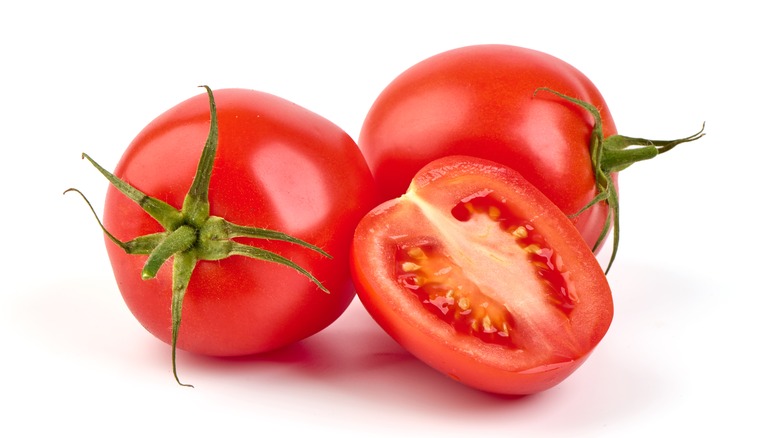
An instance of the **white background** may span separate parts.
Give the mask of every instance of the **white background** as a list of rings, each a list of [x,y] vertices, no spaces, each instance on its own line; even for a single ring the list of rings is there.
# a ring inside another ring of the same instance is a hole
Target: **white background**
[[[767,2],[582,2],[536,1],[348,2],[334,0],[319,2],[7,2],[0,6],[0,157],[2,281],[0,288],[0,436],[60,436],[69,431],[83,436],[246,435],[431,436],[655,436],[674,435],[778,436],[778,310],[777,149],[779,32]],[[357,300],[334,325],[293,347],[261,357],[227,360],[179,354],[180,373],[195,389],[177,387],[170,373],[169,348],[144,331],[127,310],[114,283],[99,230],[79,197],[61,195],[66,187],[77,186],[100,201],[108,184],[79,156],[84,150],[111,169],[135,134],[162,111],[202,91],[198,86],[254,88],[282,96],[329,118],[356,138],[367,110],[382,88],[406,67],[441,51],[476,43],[506,43],[546,51],[573,64],[593,80],[607,100],[621,134],[673,139],[694,133],[705,120],[707,136],[648,163],[637,164],[621,175],[623,239],[618,261],[609,276],[617,310],[609,333],[585,365],[561,385],[533,397],[505,398],[477,392],[442,377],[405,353],[372,322]]]

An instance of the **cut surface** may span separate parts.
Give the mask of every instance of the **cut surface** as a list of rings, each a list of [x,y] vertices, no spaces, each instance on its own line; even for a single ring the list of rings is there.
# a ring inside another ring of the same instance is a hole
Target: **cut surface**
[[[612,318],[611,292],[600,265],[567,216],[516,172],[492,162],[464,156],[452,156],[434,161],[419,173],[404,196],[378,206],[362,219],[355,233],[352,250],[352,273],[359,298],[379,325],[414,355],[453,379],[487,391],[511,394],[528,394],[554,386],[577,368],[606,333]]]
[[[484,342],[522,350],[532,336],[555,336],[546,326],[550,320],[565,321],[577,300],[564,278],[562,260],[535,229],[530,220],[514,215],[497,196],[489,192],[480,192],[461,200],[448,212],[442,211],[418,196],[408,192],[404,199],[417,205],[425,218],[438,230],[437,237],[429,236],[431,243],[423,245],[411,245],[404,243],[402,238],[397,241],[396,272],[399,283],[418,298],[425,308],[453,327],[460,333],[476,337]]]

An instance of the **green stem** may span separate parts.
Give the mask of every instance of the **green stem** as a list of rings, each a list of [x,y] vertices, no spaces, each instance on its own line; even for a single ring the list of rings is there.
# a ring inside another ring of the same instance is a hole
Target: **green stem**
[[[172,335],[171,340],[172,350],[171,354],[173,375],[177,383],[182,386],[193,387],[193,385],[187,384],[183,384],[178,377],[176,355],[178,339],[183,313],[183,304],[188,285],[198,260],[193,250],[189,250],[174,255],[173,268],[172,303],[171,308],[172,330]]]
[[[231,238],[240,237],[246,237],[283,241],[299,245],[315,251],[328,258],[332,259],[332,256],[320,248],[307,242],[284,233],[276,231],[265,229],[250,227],[236,225],[226,221],[227,230]]]
[[[107,230],[100,219],[91,203],[80,190],[73,188],[69,188],[62,193],[74,192],[81,196],[88,206],[101,229],[108,238],[115,244],[124,250],[128,254],[134,254],[139,255],[148,254],[163,241],[167,234],[162,232],[148,235],[140,236],[127,242],[123,242]]]
[[[697,140],[704,136],[704,128],[704,123],[697,133],[684,138],[673,140],[653,140],[641,138],[616,135],[611,136],[603,141],[603,157],[601,161],[601,168],[606,172],[610,173],[622,171],[634,163],[654,158],[658,155],[667,152],[680,144]]]
[[[317,285],[317,287],[326,293],[330,291],[318,280],[310,273],[292,261],[275,253],[253,246],[236,243],[232,245],[231,255],[240,255],[260,260],[268,261],[280,264],[294,269],[308,278]]]
[[[633,163],[654,158],[659,154],[659,150],[653,146],[643,146],[645,147],[617,150],[604,149],[601,162],[603,169],[610,169],[609,173],[622,171]],[[605,174],[609,171],[605,170]]]
[[[613,248],[605,273],[609,273],[617,254],[620,235],[619,208],[617,189],[611,177],[613,173],[620,172],[634,163],[651,159],[662,153],[666,152],[679,144],[697,140],[704,136],[704,126],[696,133],[690,136],[674,140],[650,140],[642,138],[613,135],[604,140],[602,119],[598,108],[588,102],[568,96],[548,88],[539,88],[534,92],[545,91],[577,105],[589,112],[594,120],[589,145],[595,184],[597,192],[593,199],[571,217],[575,217],[600,202],[605,202],[609,209],[603,228],[593,248],[594,252],[598,249],[608,234],[611,226],[613,230]]]
[[[201,87],[206,89],[209,98],[210,116],[210,127],[207,139],[200,158],[196,174],[184,201],[182,211],[189,223],[198,226],[202,225],[208,218],[210,214],[210,210],[208,196],[209,187],[216,155],[216,150],[218,142],[218,126],[216,106],[214,97],[211,88],[205,85]]]
[[[173,230],[181,224],[182,220],[182,215],[177,209],[161,200],[154,198],[148,196],[126,182],[120,179],[102,167],[86,154],[82,154],[82,158],[86,159],[106,177],[110,183],[129,199],[138,205],[161,225],[166,230]]]
[[[193,228],[189,226],[182,226],[171,233],[167,235],[161,243],[151,251],[142,271],[142,279],[147,280],[155,277],[158,271],[164,262],[176,254],[186,251],[192,248],[196,241],[197,237],[197,231]]]

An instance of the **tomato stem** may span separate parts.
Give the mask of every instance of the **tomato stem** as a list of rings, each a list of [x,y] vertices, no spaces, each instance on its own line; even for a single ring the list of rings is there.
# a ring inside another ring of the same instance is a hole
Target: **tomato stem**
[[[545,87],[535,90],[548,92],[575,104],[583,108],[591,114],[594,119],[590,142],[590,148],[594,177],[597,193],[593,199],[572,216],[575,217],[600,202],[605,202],[610,209],[598,239],[592,249],[595,252],[606,238],[611,227],[613,231],[613,249],[605,273],[609,272],[616,258],[620,236],[619,207],[617,189],[611,175],[622,170],[637,162],[654,158],[658,155],[672,149],[679,144],[697,140],[704,136],[704,123],[698,132],[690,136],[674,140],[651,140],[642,138],[613,135],[605,139],[603,134],[602,119],[599,110],[594,105],[579,99],[568,96]]]
[[[192,248],[197,238],[197,232],[193,227],[187,226],[182,226],[177,229],[166,236],[164,240],[151,251],[142,271],[142,279],[147,280],[154,278],[164,262],[176,254]]]
[[[328,289],[312,274],[291,260],[267,250],[233,241],[237,237],[284,241],[310,249],[328,258],[333,258],[321,248],[282,232],[233,224],[223,218],[210,215],[208,192],[218,144],[218,130],[216,104],[212,90],[207,86],[203,86],[208,93],[210,114],[210,128],[193,181],[180,210],[158,199],[151,197],[109,172],[86,154],[82,154],[116,189],[139,206],[162,226],[165,231],[137,237],[127,242],[122,241],[109,232],[102,223],[88,199],[78,189],[70,188],[63,193],[76,192],[85,200],[107,238],[129,254],[148,255],[141,273],[141,278],[147,280],[155,277],[166,261],[173,258],[171,319],[172,323],[171,340],[172,354],[172,370],[177,383],[183,386],[193,386],[180,381],[176,366],[176,352],[183,312],[184,297],[195,267],[200,260],[219,260],[235,255],[276,263],[294,269],[311,280],[323,292],[328,293]]]
[[[607,172],[618,172],[625,169],[635,162],[642,161],[654,158],[658,155],[669,151],[679,144],[697,140],[705,135],[704,132],[704,123],[697,133],[684,138],[673,140],[655,140],[617,135],[609,137],[603,141],[603,156],[601,162],[601,167]]]

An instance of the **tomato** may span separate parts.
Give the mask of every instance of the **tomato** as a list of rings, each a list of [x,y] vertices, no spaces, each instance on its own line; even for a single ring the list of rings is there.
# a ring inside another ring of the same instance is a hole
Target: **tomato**
[[[141,279],[151,258],[134,254],[117,244],[144,235],[171,234],[124,193],[111,185],[105,200],[104,227],[114,235],[106,238],[107,249],[119,289],[130,311],[150,333],[180,349],[205,355],[224,356],[248,355],[276,349],[317,333],[340,316],[355,296],[349,269],[349,248],[354,229],[361,217],[377,204],[373,178],[355,142],[342,129],[318,115],[281,98],[261,92],[244,89],[226,89],[213,91],[217,121],[214,127],[216,148],[208,188],[208,216],[246,227],[257,227],[292,236],[324,251],[330,258],[307,247],[284,240],[249,239],[254,231],[234,226],[226,238],[236,237],[234,249],[217,257],[198,247],[192,251],[199,259],[192,270],[182,302],[178,338],[172,332],[172,317],[176,328],[175,310],[177,257],[165,262],[154,278]],[[113,174],[150,197],[163,201],[176,209],[183,208],[194,175],[202,173],[201,154],[211,133],[210,101],[204,93],[176,105],[146,126],[127,148]],[[198,242],[211,239],[202,228],[193,233]],[[236,256],[263,252],[260,256],[272,261]],[[299,271],[284,265],[277,255],[288,259]],[[319,290],[317,279],[326,291]],[[185,224],[196,220],[184,219]]]
[[[655,141],[619,136],[612,116],[602,95],[585,75],[560,59],[538,51],[507,45],[478,45],[451,50],[426,59],[403,72],[382,91],[367,114],[359,136],[358,143],[376,179],[382,199],[391,199],[403,193],[416,172],[432,160],[445,156],[463,154],[492,160],[514,168],[539,189],[569,216],[588,244],[597,252],[614,220],[616,249],[618,235],[617,207],[617,172],[633,162],[651,158],[681,142],[694,140],[697,136],[671,141]],[[584,210],[595,199],[596,203]]]
[[[358,296],[371,315],[388,334],[418,358],[449,377],[480,390],[506,394],[531,394],[558,384],[580,366],[607,332],[614,312],[608,282],[592,252],[566,215],[520,174],[509,167],[486,160],[462,156],[450,156],[433,161],[418,172],[406,193],[375,208],[358,224],[352,249],[352,268]]]

